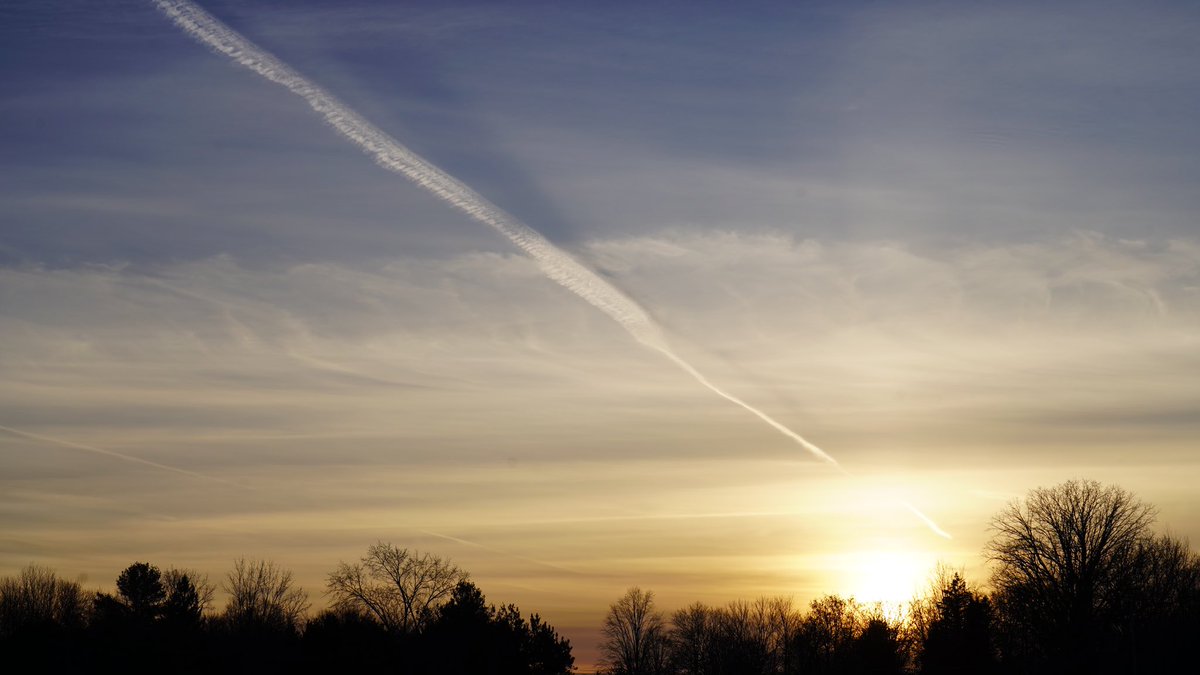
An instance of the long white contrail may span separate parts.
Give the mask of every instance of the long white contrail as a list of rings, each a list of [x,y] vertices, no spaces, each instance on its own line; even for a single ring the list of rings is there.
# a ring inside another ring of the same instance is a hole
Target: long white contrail
[[[816,446],[754,407],[717,387],[671,350],[661,331],[642,307],[540,234],[501,209],[460,181],[441,170],[359,115],[343,103],[188,0],[152,0],[156,5],[182,29],[216,51],[300,96],[336,130],[367,152],[381,167],[401,174],[477,220],[497,230],[530,256],[547,276],[610,316],[642,344],[663,354],[710,390],[751,412],[822,460],[837,465],[836,460]]]
[[[718,387],[672,350],[660,329],[642,307],[533,229],[522,223],[455,178],[418,155],[275,57],[253,43],[189,0],[152,0],[174,23],[197,40],[304,99],[328,124],[371,156],[378,165],[406,177],[471,217],[497,230],[532,258],[547,277],[568,289],[615,320],[633,337],[645,346],[662,354],[711,391],[750,412],[818,458],[846,472],[834,458],[767,414]]]

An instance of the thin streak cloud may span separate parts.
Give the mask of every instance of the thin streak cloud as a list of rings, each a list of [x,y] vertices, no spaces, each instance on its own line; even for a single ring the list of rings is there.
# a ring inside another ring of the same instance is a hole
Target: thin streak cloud
[[[125,461],[208,481],[215,482],[243,489],[251,489],[246,486],[235,482],[189,470],[90,445],[21,430],[8,426],[0,425],[0,430],[19,437],[37,441],[81,450]]]
[[[503,556],[562,572],[578,575],[580,572],[558,565],[516,554],[479,543],[448,535],[427,530],[422,530],[423,534],[446,540],[463,545],[483,550]]]

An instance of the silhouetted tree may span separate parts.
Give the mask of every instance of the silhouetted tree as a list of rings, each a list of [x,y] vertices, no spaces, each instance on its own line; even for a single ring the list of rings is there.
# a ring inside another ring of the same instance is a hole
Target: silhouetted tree
[[[13,577],[0,578],[0,669],[9,669],[13,672],[69,672],[82,670],[80,643],[86,619],[88,604],[80,584],[60,579],[52,569],[30,564]]]
[[[198,619],[211,610],[216,588],[209,580],[208,575],[192,569],[171,567],[162,574],[164,588],[167,594],[165,609],[176,616],[181,613],[194,616]]]
[[[713,608],[697,603],[677,611],[672,615],[669,640],[671,672],[689,675],[735,673],[739,675],[754,675],[760,673],[783,673],[796,670],[799,666],[795,652],[796,636],[802,617],[793,609],[790,598],[761,597],[752,602],[735,601],[722,608]]]
[[[905,647],[899,637],[898,628],[881,615],[867,617],[852,640],[848,657],[848,672],[857,675],[899,675],[904,672],[906,658]]]
[[[162,603],[161,613],[164,620],[173,626],[182,627],[198,625],[201,621],[204,605],[199,591],[185,572],[175,577],[169,583],[164,583],[165,598]]]
[[[667,636],[662,615],[654,609],[653,592],[632,587],[617,602],[611,605],[602,629],[604,640],[600,646],[605,671],[614,675],[659,675],[667,670]]]
[[[434,666],[449,675],[476,673],[487,673],[488,666],[494,662],[493,645],[492,614],[480,589],[474,583],[464,580],[457,583],[446,603],[441,606],[428,631],[428,665],[431,673]]]
[[[802,616],[793,607],[791,598],[781,597],[777,598],[764,599],[766,615],[770,625],[770,634],[773,672],[790,673],[798,668],[798,661],[794,649],[795,638],[802,621]]]
[[[329,609],[301,626],[308,605],[305,593],[294,584],[292,574],[268,561],[237,560],[224,585],[231,598],[220,616],[204,616],[213,587],[195,571],[172,569],[165,573],[149,563],[136,562],[119,573],[116,593],[96,593],[90,624],[85,622],[87,603],[78,584],[61,581],[48,569],[31,566],[14,578],[0,578],[0,672],[253,673],[395,672],[416,675],[567,675],[575,668],[570,643],[536,613],[525,617],[516,605],[488,606],[481,591],[467,580],[459,582],[445,603],[431,611],[424,632],[401,632],[385,628],[371,613],[348,604]]]
[[[561,635],[548,623],[543,620],[538,614],[534,613],[530,617],[526,631],[527,636],[524,650],[529,668],[529,675],[566,675],[574,670],[574,658],[569,640]]]
[[[233,569],[227,574],[223,587],[229,596],[224,612],[209,623],[210,635],[216,650],[212,671],[230,673],[291,672],[299,667],[302,655],[300,633],[309,604],[306,592],[295,584],[292,572],[266,560],[248,560],[243,558],[235,561]]]
[[[379,542],[369,548],[367,554],[357,563],[340,563],[337,569],[328,576],[327,591],[337,606],[355,608],[370,613],[388,630],[401,633],[420,631],[433,616],[433,611],[448,598],[459,582],[467,580],[468,575],[447,560],[429,554],[398,548],[389,543]]]
[[[715,627],[714,610],[700,603],[695,603],[673,613],[671,617],[670,641],[671,645],[671,666],[673,671],[681,675],[702,675],[710,672],[709,663],[712,658]]]
[[[133,673],[147,673],[161,670],[167,647],[157,624],[166,595],[159,568],[145,562],[135,562],[121,571],[116,581],[117,594],[98,592],[93,601],[92,634],[95,639],[93,658],[101,669]]]
[[[522,675],[528,672],[525,652],[529,645],[529,627],[516,606],[510,603],[491,609],[490,638],[489,650],[493,661],[489,670],[497,675],[505,674]]]
[[[19,634],[25,629],[51,625],[73,628],[81,627],[84,623],[87,603],[80,584],[60,579],[52,569],[36,565],[29,565],[21,570],[16,577],[6,577],[0,580],[0,635],[9,636]]]
[[[298,632],[308,608],[308,593],[294,584],[292,573],[270,561],[238,558],[226,578],[224,589],[230,595],[222,618],[235,627],[292,633]]]
[[[766,598],[753,603],[741,600],[732,602],[713,614],[712,628],[713,634],[710,642],[708,671],[714,673],[743,673],[747,675],[760,675],[773,670],[772,657],[772,629]]]
[[[992,520],[994,535],[986,550],[995,567],[993,578],[998,610],[1005,632],[1003,647],[1010,662],[1020,661],[1025,667],[1071,673],[1102,673],[1114,664],[1108,658],[1121,613],[1137,590],[1139,552],[1150,538],[1149,528],[1154,519],[1154,509],[1120,488],[1089,481],[1070,481],[1054,487],[1034,489],[1024,500],[1011,504]]]
[[[135,562],[121,572],[116,581],[118,594],[131,618],[143,622],[153,621],[160,615],[166,596],[166,591],[163,585],[161,572],[157,567],[144,562]]]
[[[957,572],[952,577],[943,581],[931,603],[928,628],[921,637],[919,659],[921,672],[932,675],[985,675],[994,671],[996,666],[994,647],[992,643],[992,610],[990,602],[986,596],[971,591],[966,582]]]
[[[1123,620],[1118,622],[1115,631],[1122,653],[1112,661],[1117,665],[1112,669],[1130,673],[1184,672],[1194,659],[1192,643],[1200,632],[1200,557],[1183,541],[1167,536],[1158,536],[1141,543],[1136,558],[1135,589],[1118,613]]]
[[[306,592],[294,584],[292,571],[281,568],[271,561],[259,560],[248,560],[243,558],[235,561],[233,570],[227,574],[225,589],[230,596],[225,610],[224,619],[235,626],[291,633],[296,633],[303,624],[303,618],[309,606]]]
[[[811,602],[809,613],[804,616],[794,639],[794,648],[800,672],[820,675],[846,672],[852,644],[858,633],[863,608],[852,599],[847,600],[836,596],[827,596]]]
[[[117,591],[116,595],[99,592],[94,598],[91,631],[94,643],[93,657],[97,666],[103,669],[127,672],[196,672],[203,669],[198,655],[203,637],[201,592],[185,573],[172,569],[165,575],[155,566],[145,562],[135,562],[121,572],[116,581]]]
[[[314,673],[363,672],[410,672],[404,668],[397,669],[397,664],[401,659],[401,648],[409,645],[398,644],[391,635],[374,619],[357,611],[346,609],[327,609],[308,621],[302,639],[303,660],[305,671]]]
[[[129,616],[128,608],[116,595],[97,591],[92,599],[91,623],[92,628],[99,631],[116,630],[128,620]]]
[[[564,675],[571,672],[574,661],[569,643],[535,613],[527,622],[514,604],[498,608],[486,605],[482,592],[470,581],[461,581],[455,588],[448,602],[443,605],[423,636],[427,641],[426,672],[448,675]]]

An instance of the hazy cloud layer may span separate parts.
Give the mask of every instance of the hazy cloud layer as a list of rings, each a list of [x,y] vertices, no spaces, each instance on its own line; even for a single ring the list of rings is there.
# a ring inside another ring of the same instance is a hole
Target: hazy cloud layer
[[[236,483],[212,483],[47,441],[4,433],[4,513],[15,542],[3,554],[11,567],[30,557],[64,561],[95,574],[151,546],[178,559],[193,551],[216,569],[248,548],[263,549],[306,569],[306,581],[318,584],[323,567],[381,537],[442,550],[478,563],[501,589],[523,587],[521,578],[593,577],[615,590],[626,581],[652,584],[686,557],[690,572],[670,583],[721,592],[806,592],[838,585],[828,554],[910,541],[958,561],[974,563],[986,520],[1001,496],[1074,475],[1116,475],[1153,501],[1171,500],[1195,466],[1200,345],[1197,338],[1200,248],[1194,240],[1124,241],[1088,233],[1037,244],[922,253],[893,242],[829,243],[787,237],[669,233],[591,243],[579,252],[653,309],[682,347],[721,383],[822,443],[863,479],[842,478],[642,350],[610,320],[542,278],[531,262],[519,256],[478,253],[447,259],[390,259],[351,268],[333,263],[249,268],[229,256],[159,267],[11,268],[0,271],[4,426],[114,451]],[[960,537],[941,545],[905,516],[885,515],[889,498],[912,499]],[[1168,507],[1175,531],[1190,532],[1196,521]],[[98,563],[88,565],[69,552],[78,547]]]

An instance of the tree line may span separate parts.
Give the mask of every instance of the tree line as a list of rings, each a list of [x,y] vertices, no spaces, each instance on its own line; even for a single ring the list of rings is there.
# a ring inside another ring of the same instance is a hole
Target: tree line
[[[379,542],[357,563],[342,563],[328,575],[326,591],[332,606],[312,617],[307,593],[297,585],[291,572],[267,560],[238,559],[221,584],[229,599],[221,612],[212,611],[217,586],[195,570],[169,568],[164,571],[148,562],[135,562],[118,574],[115,593],[86,592],[79,583],[60,578],[50,569],[34,565],[0,581],[0,669],[5,672],[238,673],[321,673],[369,670],[417,675],[558,675],[574,671],[570,643],[536,613],[525,617],[515,605],[492,606],[466,573],[445,559]]]
[[[656,609],[653,592],[634,587],[611,605],[603,626],[602,671],[609,675],[895,675],[918,672],[932,675],[1151,674],[1195,671],[1194,641],[1200,634],[1200,557],[1182,540],[1152,532],[1155,509],[1121,488],[1088,481],[1070,481],[1053,487],[1036,489],[998,514],[991,523],[992,538],[984,550],[993,571],[987,587],[969,582],[960,574],[941,569],[927,593],[913,600],[901,615],[887,614],[882,607],[835,596],[820,597],[803,612],[788,598],[761,598],[753,602],[736,601],[720,608],[693,603],[668,615]]]
[[[602,670],[609,675],[888,675],[904,673],[988,675],[1189,673],[1194,664],[1192,642],[1200,633],[1200,558],[1184,541],[1152,531],[1156,510],[1119,487],[1075,481],[1035,490],[994,516],[985,552],[993,573],[985,586],[942,570],[926,594],[913,600],[901,615],[831,594],[798,609],[789,598],[763,598],[712,606],[696,603],[667,614],[656,609],[653,592],[633,587],[611,606],[603,623]],[[377,671],[407,674],[550,675],[574,671],[571,644],[535,613],[525,617],[515,605],[494,606],[463,571],[445,559],[379,542],[358,561],[340,564],[326,577],[329,608],[311,617],[309,599],[288,570],[265,560],[238,559],[220,584],[229,599],[219,612],[213,605],[218,586],[196,571],[135,562],[118,574],[115,593],[91,592],[43,567],[31,566],[0,580],[0,672],[240,673]]]

